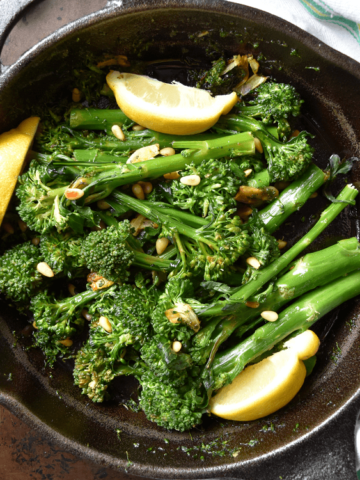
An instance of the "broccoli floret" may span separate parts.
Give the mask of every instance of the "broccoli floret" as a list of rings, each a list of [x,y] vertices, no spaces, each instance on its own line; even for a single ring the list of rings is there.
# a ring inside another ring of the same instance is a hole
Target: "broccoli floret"
[[[186,384],[179,387],[171,385],[165,385],[151,372],[145,372],[139,379],[142,388],[140,396],[140,405],[149,420],[155,422],[160,426],[169,429],[174,429],[180,431],[188,430],[201,423],[203,413],[205,413],[208,402],[206,392],[199,378],[188,376]]]
[[[35,296],[31,301],[30,310],[33,314],[35,331],[33,335],[34,339],[34,346],[40,347],[45,355],[47,363],[52,367],[58,354],[66,354],[72,343],[71,337],[83,326],[84,320],[81,314],[82,309],[103,293],[103,290],[91,291],[86,291],[72,297],[59,300],[55,296],[50,294],[46,290]]]
[[[236,202],[234,198],[239,188],[239,186],[246,183],[244,171],[232,160],[227,159],[219,161],[220,160],[205,160],[199,165],[189,164],[185,169],[180,172],[181,177],[192,175],[197,175],[201,178],[201,182],[195,186],[184,185],[180,180],[173,180],[171,187],[173,198],[173,205],[183,209],[187,209],[196,215],[205,217],[209,215],[216,215],[221,211],[236,207]]]
[[[72,278],[84,272],[84,263],[80,256],[81,237],[70,233],[62,234],[55,231],[51,231],[53,232],[42,235],[40,241],[40,251],[46,263],[51,267],[55,274],[62,273],[70,278]]]
[[[42,180],[41,177],[46,174],[46,166],[40,165],[35,161],[32,161],[29,170],[19,178],[19,184],[16,190],[16,194],[20,201],[20,204],[17,209],[22,220],[27,224],[30,229],[40,233],[48,232],[55,225],[63,229],[66,225],[66,220],[60,213],[59,207],[60,198],[68,187],[65,185],[57,185],[53,188],[48,187]]]
[[[220,95],[229,94],[232,90],[245,76],[245,70],[238,66],[230,70],[224,74],[223,73],[227,65],[227,61],[223,58],[220,58],[212,63],[212,67],[207,71],[202,71],[195,74],[199,79],[196,84],[196,88],[201,88],[206,90],[210,90],[213,95]]]
[[[307,137],[311,135],[305,131],[300,132],[298,136],[291,139],[287,142],[283,143],[269,133],[265,124],[250,117],[242,116],[229,115],[221,118],[217,124],[220,128],[224,127],[227,129],[238,131],[247,130],[253,132],[253,135],[260,140],[263,148],[265,157],[268,163],[268,169],[270,174],[271,182],[282,181],[291,181],[299,177],[309,166],[312,160],[314,149],[307,143]]]
[[[36,293],[42,283],[45,279],[36,269],[37,264],[43,261],[41,253],[38,247],[29,242],[18,245],[7,251],[0,258],[0,289],[8,299],[17,302],[24,304]]]
[[[272,82],[264,83],[254,90],[255,98],[249,101],[247,106],[238,105],[237,109],[238,113],[249,116],[260,117],[262,122],[266,124],[270,124],[278,121],[282,121],[283,118],[287,118],[291,115],[295,117],[299,116],[300,112],[301,106],[304,101],[300,99],[300,95],[298,94],[293,86],[286,84]]]
[[[128,270],[131,265],[135,265],[153,270],[166,270],[170,269],[174,266],[170,261],[151,256],[134,250],[130,245],[131,226],[128,220],[126,220],[99,231],[91,232],[84,240],[81,245],[80,254],[82,260],[91,271],[96,272],[109,280],[120,283],[126,282],[129,276]]]

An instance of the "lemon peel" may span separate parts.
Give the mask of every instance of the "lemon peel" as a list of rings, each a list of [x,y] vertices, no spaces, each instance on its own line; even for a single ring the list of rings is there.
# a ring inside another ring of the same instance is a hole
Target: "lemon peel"
[[[290,340],[283,345],[287,348],[270,356],[258,363],[247,367],[237,376],[231,384],[224,387],[211,399],[209,407],[210,412],[222,418],[240,421],[249,421],[264,417],[278,410],[291,401],[298,392],[303,384],[306,376],[306,369],[303,361],[315,355],[319,347],[320,341],[314,332],[308,330]]]
[[[37,117],[30,117],[20,123],[18,127],[0,135],[0,177],[1,185],[0,208],[0,224],[1,224],[16,185],[18,176],[20,175],[27,153],[31,145],[37,129],[40,119]]]
[[[114,93],[118,105],[121,109],[130,119],[143,126],[164,133],[178,135],[190,135],[202,132],[212,127],[218,120],[221,115],[229,113],[237,101],[237,96],[235,92],[227,95],[211,96],[207,91],[183,85],[179,83],[167,84],[149,77],[128,73],[123,73],[116,71],[111,71],[106,78],[108,85]]]

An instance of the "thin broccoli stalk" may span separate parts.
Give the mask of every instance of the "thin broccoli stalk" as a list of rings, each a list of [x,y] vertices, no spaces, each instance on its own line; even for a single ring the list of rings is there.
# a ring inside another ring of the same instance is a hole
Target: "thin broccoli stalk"
[[[238,328],[240,337],[250,328],[255,326],[252,321],[257,318],[263,311],[278,311],[286,304],[313,289],[326,284],[340,277],[360,268],[360,244],[354,236],[353,238],[342,240],[335,245],[317,252],[308,254],[296,261],[289,271],[282,276],[264,292],[252,299],[261,304],[256,308],[250,308],[243,304],[229,302],[222,310],[230,315],[224,318],[218,317],[211,319],[209,323],[195,335],[192,341],[192,356],[197,363],[207,363],[207,368],[212,363],[215,354],[221,344]]]
[[[294,212],[298,210],[304,205],[311,195],[315,192],[324,184],[328,177],[327,173],[324,172],[315,165],[311,164],[301,177],[290,184],[286,189],[282,191],[278,198],[275,199],[259,212],[259,217],[264,223],[268,232],[272,233],[277,230],[284,221]]]
[[[70,113],[70,127],[76,129],[101,130],[108,128],[115,124],[121,126],[129,126],[135,123],[130,119],[119,109],[104,109],[86,108],[84,109],[72,109]]]
[[[120,186],[133,183],[146,178],[156,178],[171,172],[181,170],[188,164],[193,163],[197,165],[206,159],[215,158],[219,158],[231,155],[251,155],[255,153],[255,148],[254,139],[250,133],[246,132],[240,134],[223,137],[215,140],[204,141],[172,142],[175,148],[191,148],[178,154],[166,157],[156,158],[143,162],[139,162],[134,164],[118,165],[118,171],[104,178],[96,179],[88,186],[84,188],[84,196],[81,200],[88,204],[99,200],[108,196],[116,188]]]
[[[241,304],[245,302],[251,297],[257,294],[264,285],[282,272],[295,258],[319,236],[322,232],[342,211],[346,207],[346,203],[333,203],[323,211],[319,220],[310,231],[291,248],[271,264],[263,269],[258,271],[256,278],[245,285],[239,288],[239,290],[230,297],[230,302]],[[354,200],[359,192],[351,185],[346,185],[344,189],[340,193],[337,198],[339,200]],[[210,308],[201,314],[207,316],[222,315],[226,312],[227,306],[229,302],[224,302]]]
[[[360,272],[356,271],[308,293],[280,313],[278,320],[272,323],[269,322],[259,328],[249,337],[233,348],[217,354],[213,364],[212,371],[214,378],[214,388],[217,389],[233,381],[236,376],[243,370],[246,364],[273,347],[294,332],[300,333],[310,328],[316,321],[335,308],[350,299],[360,294]]]
[[[40,347],[44,353],[50,366],[52,366],[58,353],[66,353],[69,347],[61,343],[74,335],[78,328],[82,326],[84,321],[80,314],[83,307],[91,302],[102,294],[104,290],[91,291],[86,291],[72,297],[59,301],[45,292],[39,294],[32,299],[30,309],[34,316],[34,324],[35,330],[34,335],[34,346]]]
[[[309,134],[303,131],[296,137],[285,143],[283,143],[270,134],[264,123],[257,121],[253,118],[244,116],[228,115],[221,118],[216,125],[221,128],[223,127],[237,131],[250,131],[260,140],[264,150],[265,157],[268,163],[268,168],[273,182],[281,180],[287,181],[295,179],[304,172],[311,162],[314,149],[308,145],[306,138]]]

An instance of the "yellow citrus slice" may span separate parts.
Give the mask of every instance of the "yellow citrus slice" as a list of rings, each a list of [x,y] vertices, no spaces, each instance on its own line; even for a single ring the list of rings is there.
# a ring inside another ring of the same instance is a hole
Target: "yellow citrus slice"
[[[40,119],[37,117],[31,117],[21,122],[18,127],[0,135],[0,179],[1,185],[0,208],[0,224],[1,224],[10,200],[17,182],[17,179],[21,172],[23,164],[36,132]]]
[[[264,417],[278,410],[291,401],[298,392],[303,384],[306,376],[306,369],[303,360],[315,355],[318,349],[320,342],[315,333],[308,330],[285,343],[286,349],[276,353],[256,364],[247,367],[238,375],[232,383],[222,388],[210,401],[210,412],[222,418],[241,421],[249,421]]]
[[[178,83],[167,84],[149,77],[127,73],[122,73],[112,70],[107,76],[107,83],[114,93],[118,105],[121,109],[130,119],[143,126],[164,133],[178,135],[191,135],[205,131],[214,125],[222,114],[228,114],[237,101],[237,96],[235,92],[227,95],[211,96],[207,91],[182,85]]]

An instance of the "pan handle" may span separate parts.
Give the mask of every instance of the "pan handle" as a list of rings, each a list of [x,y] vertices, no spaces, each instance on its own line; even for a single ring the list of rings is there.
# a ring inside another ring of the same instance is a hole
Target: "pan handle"
[[[22,15],[25,9],[31,4],[35,3],[38,0],[15,0],[17,1],[1,0],[0,31],[0,54],[2,50],[7,37],[13,27]]]

